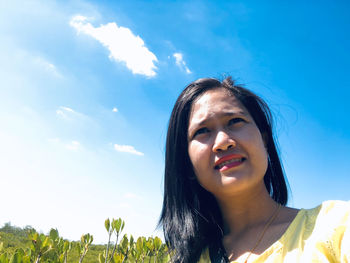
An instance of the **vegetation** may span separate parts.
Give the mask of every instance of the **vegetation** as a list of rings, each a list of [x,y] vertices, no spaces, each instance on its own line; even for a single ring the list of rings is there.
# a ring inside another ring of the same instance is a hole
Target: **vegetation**
[[[136,241],[132,235],[122,234],[125,224],[123,220],[119,218],[117,219],[107,219],[105,222],[105,227],[108,233],[108,241],[106,245],[93,245],[93,236],[89,234],[82,235],[81,241],[68,241],[59,236],[57,229],[51,229],[47,235],[37,232],[34,228],[27,226],[22,229],[7,223],[0,229],[0,263],[38,263],[42,262],[53,263],[139,263],[160,263],[169,262],[170,256],[166,246],[159,237],[139,237]]]

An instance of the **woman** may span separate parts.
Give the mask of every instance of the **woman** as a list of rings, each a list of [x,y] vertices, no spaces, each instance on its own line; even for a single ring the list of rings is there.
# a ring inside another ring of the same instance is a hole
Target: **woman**
[[[327,202],[314,209],[300,211],[286,206],[288,194],[283,171],[276,147],[272,131],[272,118],[269,108],[263,100],[249,90],[237,85],[228,77],[223,82],[209,78],[195,81],[186,87],[176,102],[170,119],[166,143],[165,188],[163,206],[160,222],[163,228],[166,241],[173,254],[173,262],[326,262],[350,261],[350,236],[349,232],[350,212],[349,204],[344,202]]]

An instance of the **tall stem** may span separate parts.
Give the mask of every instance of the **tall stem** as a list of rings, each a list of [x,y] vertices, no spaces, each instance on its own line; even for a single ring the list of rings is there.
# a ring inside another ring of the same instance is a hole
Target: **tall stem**
[[[82,263],[83,259],[85,256],[87,252],[87,248],[84,248],[83,254],[81,256],[79,260],[79,263]]]
[[[112,233],[112,229],[110,229],[109,234],[108,242],[107,245],[105,259],[105,263],[109,262],[108,261],[108,256],[110,241]]]
[[[108,262],[109,263],[112,259],[117,247],[119,234],[117,231],[117,236],[115,244],[110,258]]]
[[[35,263],[39,263],[40,262],[41,254],[40,252],[39,254],[35,262]]]

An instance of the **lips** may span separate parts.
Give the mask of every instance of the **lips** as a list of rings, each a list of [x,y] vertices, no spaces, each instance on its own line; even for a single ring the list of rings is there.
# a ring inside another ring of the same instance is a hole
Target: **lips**
[[[215,162],[215,164],[214,169],[222,171],[224,171],[233,167],[239,166],[245,159],[243,156],[235,154],[231,154],[233,155],[228,155],[221,158]]]

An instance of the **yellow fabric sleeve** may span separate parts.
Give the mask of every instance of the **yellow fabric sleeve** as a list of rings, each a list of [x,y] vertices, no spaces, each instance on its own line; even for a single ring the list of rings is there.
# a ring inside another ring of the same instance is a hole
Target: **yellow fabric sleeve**
[[[260,255],[251,255],[248,262],[260,263],[267,262],[275,263],[286,262],[294,263],[298,262],[302,263],[307,262],[333,262],[350,263],[350,202],[340,201],[326,201],[317,207],[312,209],[301,209],[286,231],[279,240],[272,245]],[[210,262],[209,250],[205,249],[200,259],[200,263]],[[243,255],[236,261],[231,261],[239,263],[244,262],[247,257],[248,253]]]

